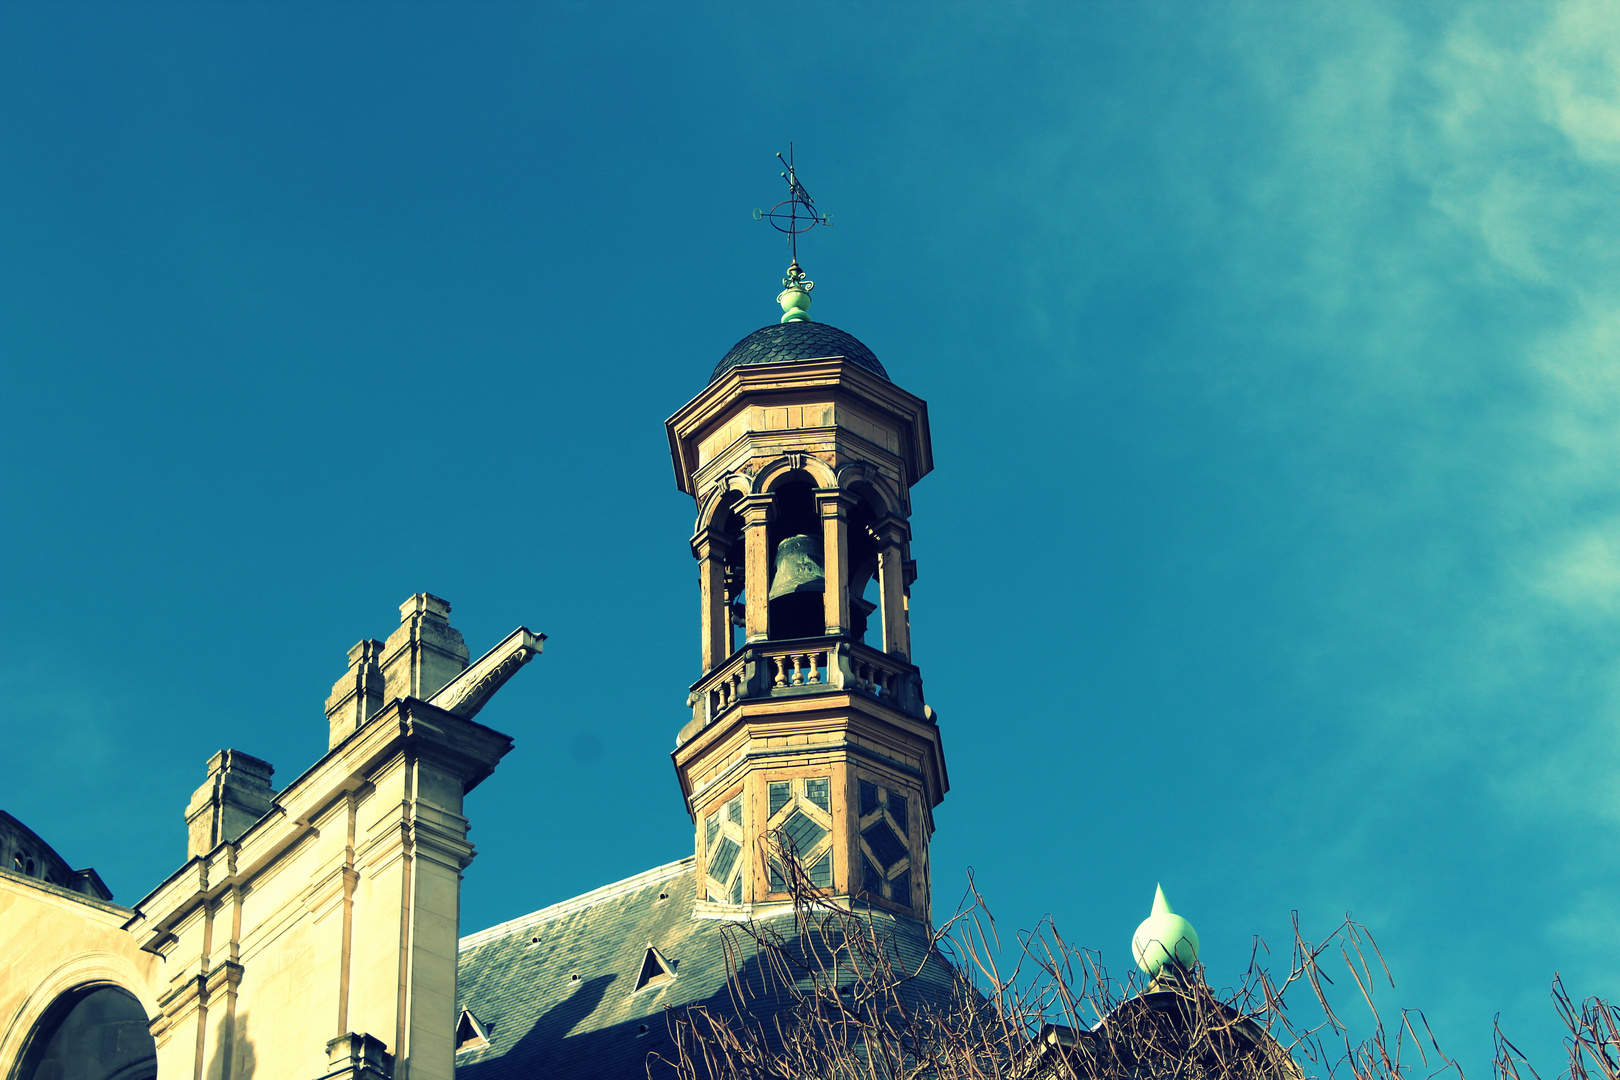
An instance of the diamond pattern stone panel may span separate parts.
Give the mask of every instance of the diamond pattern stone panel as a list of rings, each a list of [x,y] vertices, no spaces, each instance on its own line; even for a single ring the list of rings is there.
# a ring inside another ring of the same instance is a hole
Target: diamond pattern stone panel
[[[711,877],[718,881],[726,881],[742,850],[740,845],[730,837],[723,837],[720,842],[709,864],[708,872]]]
[[[889,825],[886,819],[881,818],[863,830],[861,834],[872,854],[884,868],[891,868],[909,853],[906,846]]]
[[[782,832],[790,841],[795,852],[808,852],[827,834],[827,830],[801,811],[795,811],[782,826]]]

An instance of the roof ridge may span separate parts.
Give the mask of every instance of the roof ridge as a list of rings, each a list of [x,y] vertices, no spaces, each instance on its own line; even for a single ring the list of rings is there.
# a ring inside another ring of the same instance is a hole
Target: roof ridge
[[[542,908],[530,913],[460,938],[458,942],[458,951],[469,949],[516,931],[534,926],[633,891],[643,886],[679,875],[695,865],[695,855],[653,868],[633,876]]]

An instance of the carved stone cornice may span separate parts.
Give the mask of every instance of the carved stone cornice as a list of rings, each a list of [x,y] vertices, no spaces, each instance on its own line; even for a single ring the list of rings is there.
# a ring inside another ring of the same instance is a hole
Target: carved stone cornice
[[[352,863],[347,861],[321,868],[313,876],[304,901],[305,910],[317,923],[340,909],[343,903],[351,901],[354,888],[359,876]]]
[[[870,530],[874,537],[885,546],[893,546],[902,545],[910,540],[910,524],[905,518],[893,513],[886,513],[871,524]]]
[[[765,526],[773,519],[775,507],[773,494],[767,493],[747,495],[738,502],[736,511],[743,519],[745,528]]]
[[[846,516],[849,510],[859,504],[861,498],[852,492],[839,488],[817,488],[812,491],[822,518]]]
[[[411,825],[411,837],[414,844],[414,855],[420,859],[430,859],[459,872],[471,862],[476,852],[474,846],[465,839],[466,819],[458,818],[460,826],[450,821],[435,821],[428,807],[419,805]]]
[[[725,558],[731,554],[732,541],[712,528],[701,528],[692,536],[690,543],[694,558],[701,559],[713,557]]]
[[[926,402],[891,382],[842,357],[816,361],[797,360],[778,364],[740,365],[729,370],[693,398],[665,423],[678,487],[689,494],[696,495],[695,482],[699,471],[698,445],[703,437],[747,406],[802,399],[808,393],[823,395],[830,390],[836,399],[855,403],[864,410],[887,414],[902,443],[900,456],[907,484],[914,484],[933,468]]]
[[[205,992],[211,998],[223,991],[234,993],[239,985],[244,973],[244,965],[226,960],[213,967],[205,978]]]
[[[222,991],[234,993],[239,985],[244,971],[243,965],[230,961],[224,961],[203,972],[176,982],[158,1001],[162,1020],[162,1029],[166,1030],[181,1021],[192,1012],[208,1007],[212,998]]]
[[[374,877],[383,873],[396,862],[406,857],[425,858],[458,871],[465,869],[476,854],[476,848],[465,839],[467,824],[465,818],[438,810],[416,800],[401,803],[399,818],[375,829],[373,835],[356,853],[357,873]]]

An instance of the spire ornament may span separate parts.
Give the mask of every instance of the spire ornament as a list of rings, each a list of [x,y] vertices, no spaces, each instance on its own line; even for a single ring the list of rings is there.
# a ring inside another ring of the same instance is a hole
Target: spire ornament
[[[1152,979],[1171,963],[1189,971],[1193,969],[1198,957],[1199,945],[1198,935],[1189,922],[1175,913],[1169,904],[1161,885],[1157,885],[1151,915],[1138,926],[1132,938],[1132,953],[1140,969]]]
[[[789,183],[790,197],[768,211],[754,210],[754,219],[768,221],[774,228],[788,236],[792,252],[791,262],[783,281],[783,290],[776,299],[783,309],[782,323],[811,320],[808,314],[814,282],[807,279],[797,259],[797,236],[819,225],[831,225],[830,214],[817,211],[810,195],[797,178],[793,160],[793,144],[786,159],[778,152],[777,157],[788,169],[780,175]]]

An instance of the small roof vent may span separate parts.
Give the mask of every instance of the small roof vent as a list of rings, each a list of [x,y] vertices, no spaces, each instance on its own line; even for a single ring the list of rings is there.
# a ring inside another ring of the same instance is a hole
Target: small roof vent
[[[656,987],[671,981],[676,977],[675,966],[657,949],[649,944],[632,991],[634,993],[650,987]]]
[[[481,1048],[490,1045],[487,1027],[468,1009],[464,1008],[457,1023],[456,1034],[456,1052]]]

